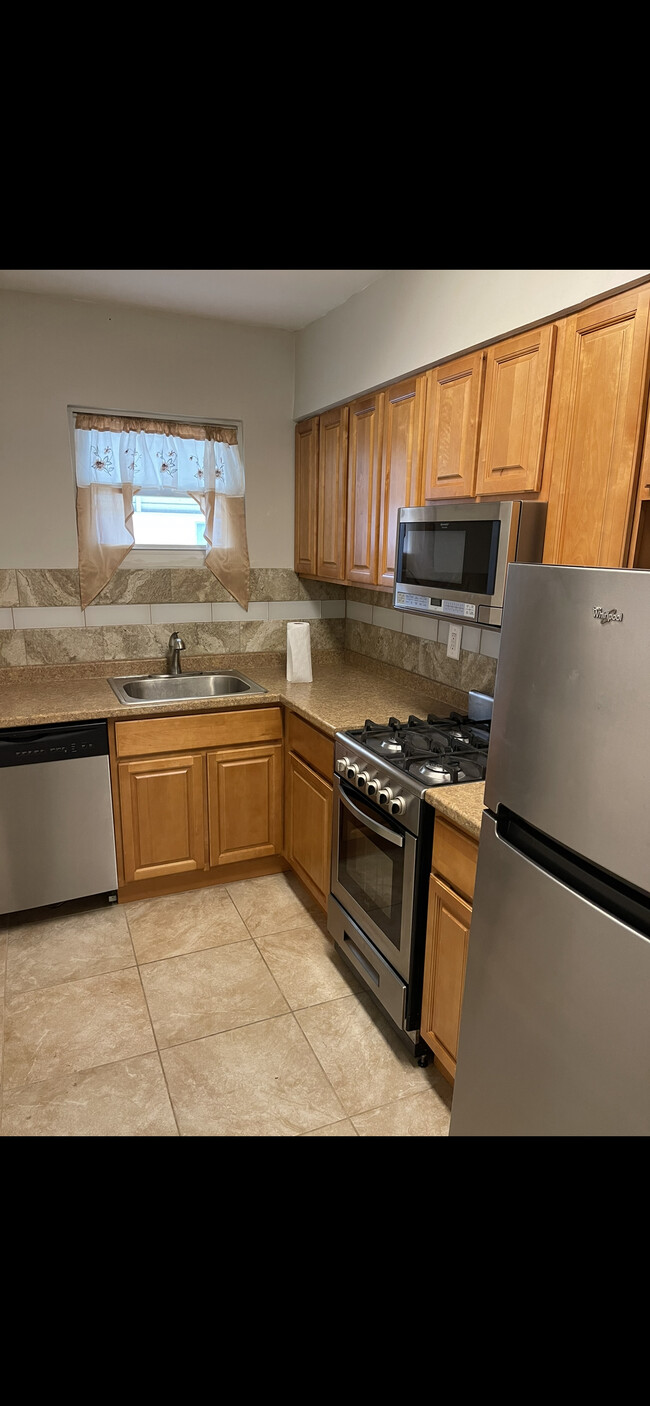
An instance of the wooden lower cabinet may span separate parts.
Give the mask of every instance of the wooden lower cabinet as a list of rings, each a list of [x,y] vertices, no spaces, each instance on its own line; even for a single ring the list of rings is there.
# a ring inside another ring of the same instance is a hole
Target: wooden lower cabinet
[[[282,745],[278,743],[218,750],[207,755],[209,852],[211,867],[268,856],[281,851],[283,838],[282,817]]]
[[[442,1071],[450,1081],[454,1081],[472,906],[467,900],[473,893],[479,844],[463,831],[437,816],[434,829],[433,870],[430,877],[421,1021],[421,1035],[432,1050]],[[464,896],[451,887],[452,882],[463,889]]]
[[[333,740],[296,714],[288,711],[286,727],[287,752],[285,774],[285,856],[291,866],[325,911],[330,887],[334,747]]]
[[[109,730],[120,901],[174,892],[285,869],[283,816],[282,713],[276,706],[245,711],[168,716],[117,723]],[[168,750],[160,756],[155,744]]]
[[[118,772],[123,861],[125,882],[154,879],[200,869],[205,866],[206,852],[204,825],[205,760],[203,755],[178,755],[119,763]]]
[[[325,909],[330,889],[331,840],[333,787],[293,753],[289,753],[287,763],[286,856],[292,867]]]

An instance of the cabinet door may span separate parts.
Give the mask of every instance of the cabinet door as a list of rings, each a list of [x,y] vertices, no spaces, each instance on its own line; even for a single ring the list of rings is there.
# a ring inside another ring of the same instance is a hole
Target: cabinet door
[[[426,394],[426,377],[420,376],[400,382],[386,390],[380,497],[380,512],[378,584],[392,587],[394,583],[395,555],[398,511],[400,507],[418,506],[423,505],[422,464]]]
[[[222,865],[271,855],[282,852],[282,745],[278,743],[223,749],[208,754],[208,799],[210,866]]]
[[[356,400],[349,408],[348,491],[347,524],[346,580],[358,584],[373,585],[377,583],[380,479],[383,430],[384,392]]]
[[[120,763],[118,769],[119,794],[125,883],[205,868],[204,775],[204,755],[178,755]]]
[[[427,392],[426,443],[424,463],[425,497],[429,500],[474,496],[475,489],[479,421],[485,360],[485,352],[480,352],[470,356],[456,359],[427,373],[428,388]]]
[[[472,908],[432,874],[430,878],[421,1022],[421,1034],[439,1059],[441,1065],[452,1079],[455,1075],[460,1020]]]
[[[317,576],[328,580],[345,581],[346,512],[347,492],[348,407],[344,406],[324,413],[319,418],[318,520],[317,525]]]
[[[522,492],[538,492],[541,485],[550,400],[557,329],[554,323],[499,343],[487,349],[484,402],[481,425],[476,493],[505,495]]]
[[[629,528],[639,460],[647,375],[649,289],[645,286],[606,300],[564,320],[558,352],[556,422],[547,474],[548,506],[544,561],[559,564],[610,567],[626,566]]]
[[[319,418],[315,416],[309,420],[296,425],[295,437],[295,572],[315,575],[317,558],[318,473]]]
[[[294,754],[289,752],[287,759],[286,857],[299,876],[325,909],[330,890],[332,808],[333,786],[324,780]]]
[[[644,447],[631,539],[628,566],[650,570],[650,412],[646,420]]]

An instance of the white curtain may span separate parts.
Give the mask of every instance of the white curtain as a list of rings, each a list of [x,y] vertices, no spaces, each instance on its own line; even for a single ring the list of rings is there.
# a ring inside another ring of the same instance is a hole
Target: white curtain
[[[75,433],[79,558],[82,606],[93,601],[132,548],[134,540],[131,523],[133,494],[141,490],[157,491],[176,490],[187,494],[196,500],[205,515],[206,565],[244,609],[249,603],[249,564],[246,532],[244,471],[233,427],[174,425],[157,426],[155,422],[77,414]]]

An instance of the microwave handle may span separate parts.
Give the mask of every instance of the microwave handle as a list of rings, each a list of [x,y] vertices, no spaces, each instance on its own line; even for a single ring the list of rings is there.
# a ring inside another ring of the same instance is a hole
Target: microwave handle
[[[358,820],[385,839],[398,847],[403,847],[403,836],[397,834],[393,831],[383,826],[353,805],[341,789],[339,789],[339,796],[342,803],[352,814]]]

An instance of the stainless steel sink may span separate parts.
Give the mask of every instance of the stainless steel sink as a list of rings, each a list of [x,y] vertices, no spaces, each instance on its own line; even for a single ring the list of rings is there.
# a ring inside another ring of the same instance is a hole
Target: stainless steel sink
[[[190,699],[215,698],[234,694],[249,693],[262,694],[268,692],[265,688],[235,671],[224,671],[220,673],[188,673],[174,676],[168,675],[130,676],[107,679],[120,702],[128,705],[170,702]]]

